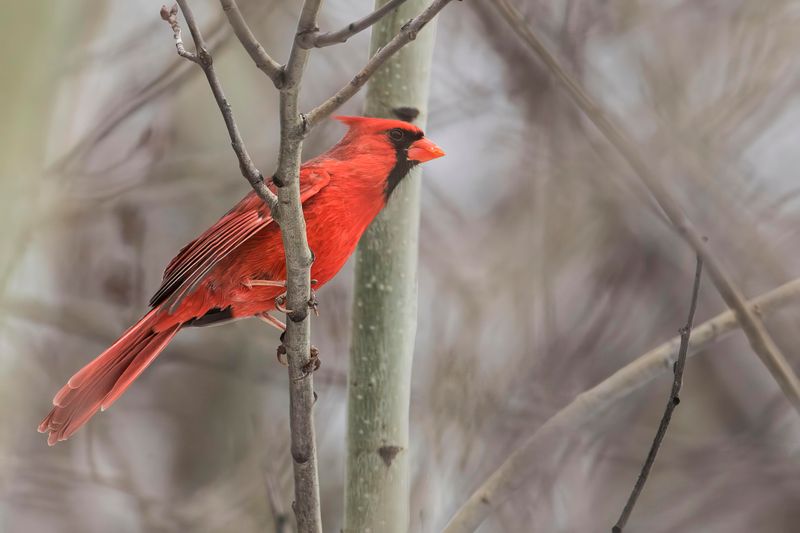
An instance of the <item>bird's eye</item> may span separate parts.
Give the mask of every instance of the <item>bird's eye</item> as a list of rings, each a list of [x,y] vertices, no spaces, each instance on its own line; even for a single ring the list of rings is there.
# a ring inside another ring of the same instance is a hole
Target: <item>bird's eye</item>
[[[396,141],[402,140],[405,135],[405,131],[399,128],[395,128],[391,130],[390,129],[389,134],[390,138]]]

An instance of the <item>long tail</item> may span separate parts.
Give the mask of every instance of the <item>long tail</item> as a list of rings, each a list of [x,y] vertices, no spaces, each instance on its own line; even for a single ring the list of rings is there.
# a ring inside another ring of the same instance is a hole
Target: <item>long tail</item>
[[[143,317],[104,352],[70,378],[53,399],[53,408],[40,424],[38,430],[42,433],[48,432],[48,444],[53,446],[56,442],[66,440],[90,419],[99,409],[104,410],[111,406],[127,388],[157,356],[163,350],[180,328],[182,324],[176,324],[161,331],[155,331],[156,321],[156,309]]]

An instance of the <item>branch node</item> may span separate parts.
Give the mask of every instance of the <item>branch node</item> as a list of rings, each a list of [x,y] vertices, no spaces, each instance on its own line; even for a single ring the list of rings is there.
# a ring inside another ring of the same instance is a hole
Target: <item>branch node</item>
[[[393,114],[399,119],[407,122],[411,122],[419,116],[420,112],[419,108],[408,106],[403,106],[392,109]]]
[[[293,460],[298,464],[304,464],[308,463],[309,459],[308,455],[293,451],[292,454]],[[294,502],[293,505],[294,507]]]
[[[205,69],[210,68],[213,64],[213,59],[211,55],[208,50],[204,47],[200,47],[197,52],[197,58],[200,65]],[[224,101],[224,105],[228,108],[230,107],[226,101]]]
[[[292,322],[299,323],[305,320],[308,316],[308,306],[301,306],[301,308],[297,310],[293,310],[287,315]]]
[[[319,28],[315,26],[309,29],[303,30],[297,33],[295,37],[295,40],[298,46],[303,49],[310,49],[316,47],[316,40],[319,33]]]
[[[263,47],[254,36],[247,23],[241,13],[235,0],[221,0],[222,7],[237,38],[260,70],[270,78],[276,88],[280,88],[280,72],[281,66],[269,56]]]

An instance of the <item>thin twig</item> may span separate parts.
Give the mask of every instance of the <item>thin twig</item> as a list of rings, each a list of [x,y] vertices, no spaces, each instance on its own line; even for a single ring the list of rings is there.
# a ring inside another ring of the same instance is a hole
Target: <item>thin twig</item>
[[[496,0],[495,5],[514,31],[535,53],[566,90],[575,103],[618,151],[643,182],[669,219],[677,233],[700,255],[716,288],[730,309],[735,311],[752,349],[767,368],[791,404],[800,412],[800,381],[788,361],[755,313],[747,306],[745,297],[740,289],[736,286],[718,258],[712,252],[707,242],[663,184],[665,180],[652,170],[625,132],[616,125],[564,68],[536,35],[516,8],[506,0]]]
[[[77,159],[112,133],[118,126],[148,103],[189,79],[192,71],[190,65],[178,57],[175,62],[168,65],[135,93],[115,103],[103,116],[102,120],[74,144],[65,154],[61,155],[47,167],[47,173],[53,173],[62,172],[73,164]],[[232,35],[224,18],[220,17],[209,28],[210,40],[213,48],[224,45]]]
[[[270,474],[265,466],[262,467],[265,486],[268,501],[273,519],[273,525],[275,533],[291,533],[290,516],[286,511]]]
[[[622,533],[624,528],[643,489],[655,460],[659,449],[664,438],[674,410],[680,402],[679,394],[681,389],[684,369],[694,317],[697,305],[702,269],[702,259],[697,255],[694,283],[692,291],[690,307],[686,324],[680,331],[680,346],[677,360],[674,366],[674,378],[668,401],[655,437],[643,466],[632,491],[616,524],[612,529],[612,533]]]
[[[535,467],[542,464],[542,456],[549,447],[569,435],[573,435],[585,425],[596,419],[615,405],[673,368],[676,361],[676,354],[681,341],[680,337],[675,337],[640,356],[595,386],[581,393],[538,428],[487,478],[454,515],[444,529],[444,533],[473,533],[490,512],[507,500],[532,472]],[[686,357],[692,357],[700,353],[711,345],[726,338],[741,325],[733,312],[729,310],[693,329]],[[757,297],[746,303],[752,310],[763,317],[800,300],[800,277]]]
[[[266,185],[262,174],[255,166],[245,146],[237,125],[233,116],[232,110],[225,96],[220,82],[214,69],[212,57],[207,48],[201,32],[195,20],[192,12],[185,0],[177,0],[180,6],[195,43],[196,52],[192,53],[186,50],[181,38],[181,32],[177,17],[177,5],[168,10],[164,5],[161,9],[161,16],[172,28],[177,50],[179,55],[196,63],[201,67],[206,76],[226,125],[231,141],[233,150],[238,158],[242,175],[246,178],[258,195],[268,206],[273,216],[277,216],[275,209],[278,204],[278,198]]]
[[[346,42],[351,37],[372,26],[386,15],[404,3],[407,0],[391,0],[366,16],[336,31],[321,33],[316,32],[304,34],[299,41],[299,45],[305,48],[320,48]]]
[[[171,9],[167,10],[166,6],[162,6],[160,14],[162,19],[168,22],[173,31],[173,36],[177,49],[178,55],[191,61],[199,64],[198,57],[194,54],[186,50],[182,38],[182,34],[180,26],[177,20],[178,8],[176,4]]]
[[[311,129],[355,95],[358,91],[377,70],[380,66],[401,48],[416,38],[417,33],[445,7],[452,0],[434,0],[425,10],[405,24],[401,30],[390,42],[371,57],[359,73],[355,75],[353,79],[328,99],[305,115],[305,122],[307,129]]]
[[[255,63],[257,67],[265,73],[273,82],[276,88],[280,88],[283,81],[283,70],[281,65],[270,57],[251,31],[249,26],[243,17],[239,8],[235,0],[220,0],[222,8],[227,17],[236,36]]]

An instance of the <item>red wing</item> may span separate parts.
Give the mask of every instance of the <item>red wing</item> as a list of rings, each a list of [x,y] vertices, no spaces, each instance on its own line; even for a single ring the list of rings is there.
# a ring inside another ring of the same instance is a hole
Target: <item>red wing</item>
[[[268,209],[257,195],[252,190],[233,208],[216,223],[197,238],[185,246],[168,265],[165,271],[161,286],[150,301],[150,306],[156,306],[168,300],[171,313],[185,296],[191,293],[218,262],[273,221]],[[301,173],[301,203],[318,192],[330,182],[330,175],[321,168],[302,168]]]

